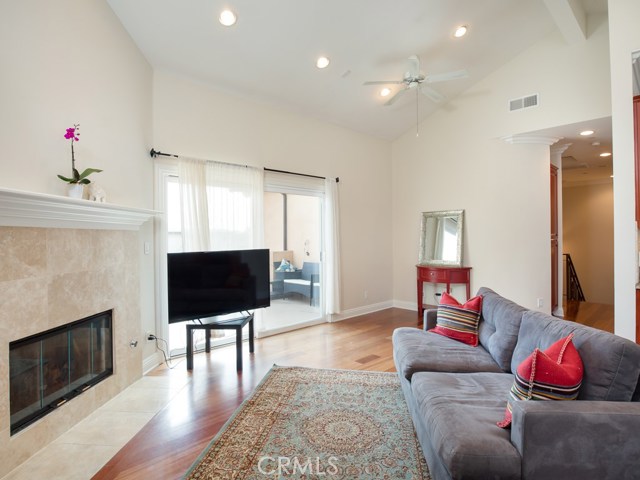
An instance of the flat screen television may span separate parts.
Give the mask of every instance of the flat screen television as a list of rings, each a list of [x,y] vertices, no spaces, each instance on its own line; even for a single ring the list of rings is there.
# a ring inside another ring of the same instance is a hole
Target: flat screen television
[[[222,315],[270,306],[270,282],[269,249],[246,250],[170,253],[167,260],[168,286],[168,322],[173,323]]]

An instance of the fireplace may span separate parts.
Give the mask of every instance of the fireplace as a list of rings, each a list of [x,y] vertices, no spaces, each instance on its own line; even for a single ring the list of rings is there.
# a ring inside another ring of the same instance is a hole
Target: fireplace
[[[104,312],[34,335],[11,342],[9,346],[10,400],[10,431],[12,435],[51,412],[74,397],[113,374],[113,352],[112,309]]]

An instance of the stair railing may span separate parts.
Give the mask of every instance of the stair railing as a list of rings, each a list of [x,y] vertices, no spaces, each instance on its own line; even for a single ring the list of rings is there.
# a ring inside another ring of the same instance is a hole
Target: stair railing
[[[567,301],[575,300],[580,301],[585,301],[585,297],[582,289],[580,283],[576,270],[570,255],[565,253],[566,263],[567,297]]]

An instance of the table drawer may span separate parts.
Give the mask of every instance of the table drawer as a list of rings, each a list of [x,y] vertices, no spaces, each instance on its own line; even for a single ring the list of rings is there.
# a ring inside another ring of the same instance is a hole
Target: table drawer
[[[452,270],[448,273],[450,273],[450,282],[453,283],[468,283],[470,279],[470,271],[465,269],[466,270]]]
[[[437,283],[446,282],[448,277],[448,273],[446,270],[430,269],[420,268],[419,273],[420,279],[426,282]]]

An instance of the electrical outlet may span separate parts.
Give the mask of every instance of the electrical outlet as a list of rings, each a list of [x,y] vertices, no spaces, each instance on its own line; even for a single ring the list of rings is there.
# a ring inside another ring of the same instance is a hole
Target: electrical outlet
[[[537,306],[538,308],[542,308],[544,305],[544,303],[543,298],[538,298],[537,301]]]
[[[149,331],[145,333],[145,339],[148,341],[146,342],[150,342],[156,339],[155,335],[151,332]]]

